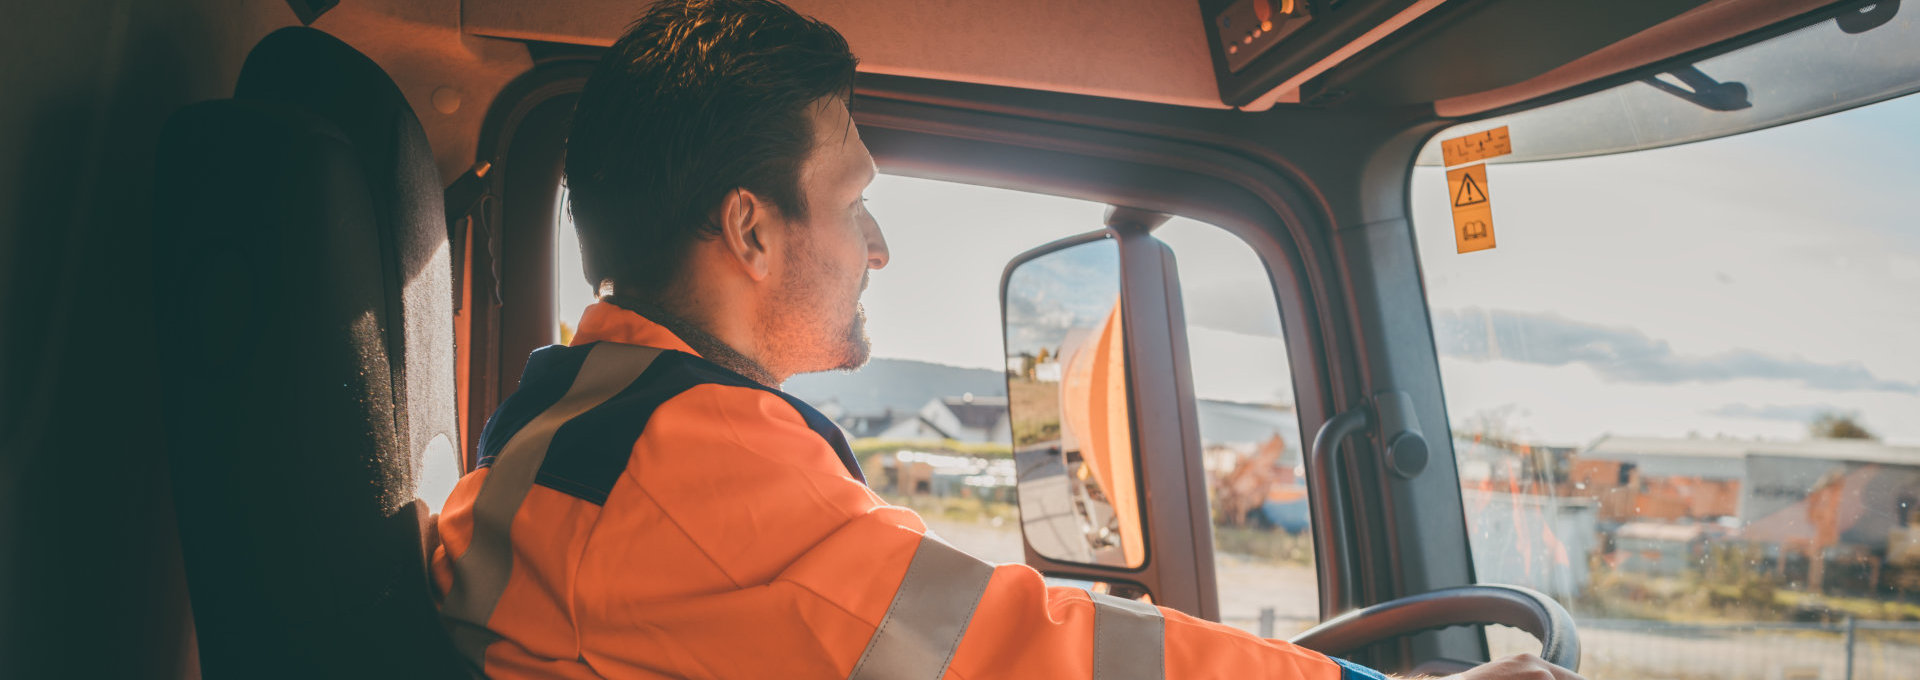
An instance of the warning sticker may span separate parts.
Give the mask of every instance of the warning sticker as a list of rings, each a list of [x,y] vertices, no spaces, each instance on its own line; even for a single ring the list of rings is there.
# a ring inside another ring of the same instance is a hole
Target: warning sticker
[[[1485,164],[1480,163],[1447,171],[1447,179],[1458,254],[1495,248],[1495,244]]]
[[[1507,126],[1502,126],[1491,130],[1442,141],[1441,146],[1444,166],[1449,167],[1503,155],[1513,152]]]

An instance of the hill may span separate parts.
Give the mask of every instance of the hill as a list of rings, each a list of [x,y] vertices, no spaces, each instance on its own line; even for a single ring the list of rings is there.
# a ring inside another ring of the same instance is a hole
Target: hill
[[[836,399],[843,409],[856,413],[872,413],[891,408],[897,411],[915,411],[936,397],[957,396],[969,393],[979,396],[1005,396],[1005,381],[1002,372],[989,369],[966,368],[907,359],[875,358],[859,371],[809,374],[793,377],[782,387],[785,391],[818,407]]]

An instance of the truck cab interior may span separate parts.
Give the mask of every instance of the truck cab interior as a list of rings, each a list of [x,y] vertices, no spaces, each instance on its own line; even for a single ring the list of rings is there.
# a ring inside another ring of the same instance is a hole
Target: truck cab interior
[[[882,174],[869,196],[894,250],[867,297],[877,360],[854,375],[800,376],[786,386],[846,430],[873,486],[973,553],[1031,565],[1053,580],[1163,605],[1398,672],[1451,673],[1508,653],[1532,652],[1596,678],[1894,678],[1920,667],[1920,270],[1920,60],[1920,18],[1897,0],[1114,0],[1110,2],[787,0],[844,33],[861,63],[851,107]],[[0,177],[0,675],[11,677],[469,677],[440,628],[425,571],[435,513],[533,349],[564,341],[595,286],[581,278],[562,173],[571,107],[598,57],[648,4],[645,0],[77,0],[6,8]]]

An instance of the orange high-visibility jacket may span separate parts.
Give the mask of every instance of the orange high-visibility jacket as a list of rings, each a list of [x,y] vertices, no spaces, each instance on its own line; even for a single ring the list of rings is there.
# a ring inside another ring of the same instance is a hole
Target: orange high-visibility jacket
[[[1025,565],[989,565],[944,544],[908,509],[887,505],[866,487],[842,435],[832,422],[802,402],[705,361],[669,330],[604,301],[587,310],[572,345],[534,352],[517,390],[490,419],[481,437],[479,468],[461,479],[439,518],[432,576],[444,597],[443,615],[458,646],[491,678],[1140,678],[1278,678],[1310,680],[1381,676],[1371,670],[1170,610],[1071,587],[1051,587]]]

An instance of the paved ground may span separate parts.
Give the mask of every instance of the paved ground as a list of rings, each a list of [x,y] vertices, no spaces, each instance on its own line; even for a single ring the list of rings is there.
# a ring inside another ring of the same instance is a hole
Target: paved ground
[[[1311,567],[1286,565],[1280,566],[1266,565],[1223,555],[1215,560],[1224,621],[1256,633],[1261,607],[1273,607],[1276,611],[1275,636],[1285,637],[1305,629],[1317,621],[1316,574]],[[928,526],[952,544],[978,557],[993,562],[1020,562],[1024,556],[1017,527],[1008,524],[996,527],[974,522],[957,522],[925,517]]]
[[[1844,638],[1840,633],[1781,631],[1636,631],[1629,622],[1594,622],[1581,628],[1584,675],[1593,680],[1847,680]],[[1271,565],[1222,554],[1215,561],[1224,622],[1257,633],[1260,609],[1272,606],[1276,617],[1274,636],[1284,638],[1311,626],[1317,619],[1316,579],[1313,568],[1296,565]],[[1920,680],[1920,631],[1861,631],[1856,633],[1853,680]],[[1018,529],[1010,523],[998,527],[972,522],[952,522],[928,519],[929,526],[945,539],[972,554],[993,562],[1019,562],[1023,556]],[[1489,633],[1489,643],[1496,655],[1538,651],[1537,643],[1526,632],[1498,627]]]

